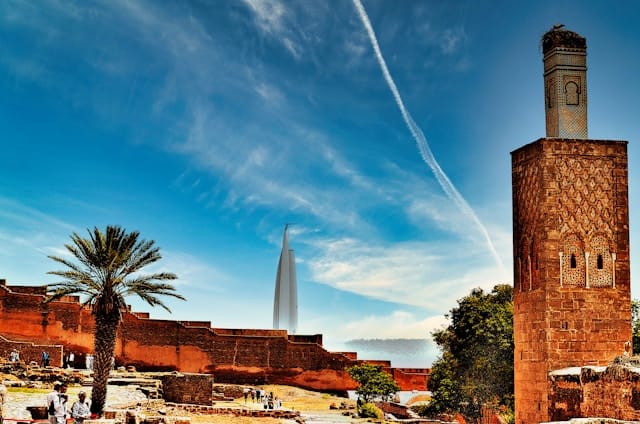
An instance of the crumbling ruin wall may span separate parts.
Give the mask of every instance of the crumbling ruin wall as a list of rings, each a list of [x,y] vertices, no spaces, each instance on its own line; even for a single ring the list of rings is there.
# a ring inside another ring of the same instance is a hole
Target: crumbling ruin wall
[[[549,415],[552,421],[565,421],[572,418],[589,417],[606,417],[621,420],[640,421],[640,368],[631,363],[623,364],[618,363],[603,367],[597,367],[593,366],[569,368],[554,371],[549,374]]]
[[[430,369],[422,368],[390,368],[389,371],[393,378],[402,390],[427,390],[428,381],[430,373]]]
[[[206,374],[192,374],[188,373],[184,374],[164,375],[162,378],[163,390],[163,399],[168,402],[204,405],[212,405],[212,400],[214,380],[212,375]]]
[[[339,392],[355,389],[356,385],[345,369],[358,363],[357,356],[329,352],[322,348],[322,335],[288,335],[286,330],[221,329],[211,328],[211,323],[204,321],[179,321],[150,319],[148,313],[125,311],[116,342],[115,354],[117,365],[133,365],[139,370],[178,371],[190,373],[208,373],[214,375],[216,382],[226,382],[254,384],[291,384],[310,389]],[[44,290],[36,287],[20,287],[17,291],[0,279],[0,334],[8,339],[46,345],[63,345],[65,350],[75,352],[76,357],[82,357],[93,350],[94,321],[89,308],[82,308],[77,297],[70,297],[44,305]],[[426,375],[406,375],[398,381],[403,390],[422,389],[426,386]]]

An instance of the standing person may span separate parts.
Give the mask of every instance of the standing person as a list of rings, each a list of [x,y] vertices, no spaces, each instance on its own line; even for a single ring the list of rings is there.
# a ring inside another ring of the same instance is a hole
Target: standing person
[[[70,352],[68,358],[68,364],[67,362],[68,367],[74,369],[75,367],[75,357],[74,352]]]
[[[1,382],[0,383],[0,424],[2,424],[3,420],[4,413],[3,412],[4,408],[4,404],[6,400],[7,394],[7,389],[5,385]]]
[[[89,403],[86,399],[86,395],[84,391],[80,391],[78,394],[78,400],[74,402],[71,408],[71,416],[74,420],[74,424],[82,424],[85,419],[89,418],[91,414],[90,409]]]
[[[94,358],[92,354],[87,354],[85,360],[87,370],[92,371],[93,371]]]
[[[66,406],[67,398],[66,391],[67,387],[65,384],[55,383],[52,391],[47,396],[48,416],[50,424],[65,424],[66,418]]]
[[[49,356],[48,352],[44,351],[42,351],[41,356],[42,367],[47,367],[49,364]]]

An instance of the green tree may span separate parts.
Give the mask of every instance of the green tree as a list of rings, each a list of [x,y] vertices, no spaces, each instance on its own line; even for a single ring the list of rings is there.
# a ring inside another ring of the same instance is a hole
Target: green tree
[[[635,299],[631,301],[632,323],[632,335],[633,355],[640,355],[640,301]]]
[[[484,293],[482,289],[476,288],[467,296],[458,301],[458,306],[452,309],[447,316],[450,320],[449,326],[431,334],[443,353],[433,364],[428,384],[433,396],[428,411],[431,415],[447,412],[459,412],[471,419],[479,418],[481,405],[488,403],[496,403],[513,408],[513,316],[512,287],[508,285],[496,285],[490,293]]]
[[[49,256],[49,258],[65,266],[65,270],[48,272],[60,277],[64,280],[48,286],[47,291],[46,303],[56,300],[68,295],[80,295],[83,299],[83,306],[90,305],[95,321],[94,344],[95,358],[91,408],[91,412],[101,415],[105,406],[108,376],[111,368],[117,333],[122,317],[122,312],[126,307],[124,297],[135,294],[152,306],[160,306],[169,311],[168,307],[161,301],[160,296],[169,296],[184,300],[184,297],[176,293],[174,286],[161,282],[178,278],[175,274],[166,272],[142,274],[140,270],[162,258],[153,240],[149,241],[139,239],[139,233],[135,231],[130,233],[118,226],[107,226],[104,233],[96,227],[92,231],[88,229],[89,238],[84,238],[76,233],[71,234],[72,243],[64,246],[72,258],[65,257]]]
[[[390,375],[382,370],[382,365],[363,364],[348,368],[347,370],[352,379],[359,385],[356,391],[360,399],[367,403],[380,396],[383,400],[388,400],[389,397],[401,389]]]

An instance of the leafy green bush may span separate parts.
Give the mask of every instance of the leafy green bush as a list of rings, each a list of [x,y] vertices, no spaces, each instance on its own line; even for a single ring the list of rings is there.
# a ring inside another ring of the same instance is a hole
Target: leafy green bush
[[[420,405],[415,405],[410,407],[411,410],[421,417],[426,417],[430,415],[431,411],[428,404],[418,404]]]
[[[371,418],[382,419],[384,415],[382,410],[376,406],[372,403],[361,403],[358,413],[360,418]]]

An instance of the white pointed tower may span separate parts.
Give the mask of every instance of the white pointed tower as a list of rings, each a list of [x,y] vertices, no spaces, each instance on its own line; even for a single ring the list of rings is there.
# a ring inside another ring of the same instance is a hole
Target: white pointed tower
[[[281,254],[279,260],[276,277],[274,301],[273,324],[273,329],[286,329],[291,334],[295,334],[297,329],[298,308],[297,299],[297,282],[294,251],[289,249],[288,238],[288,223],[284,230]]]

